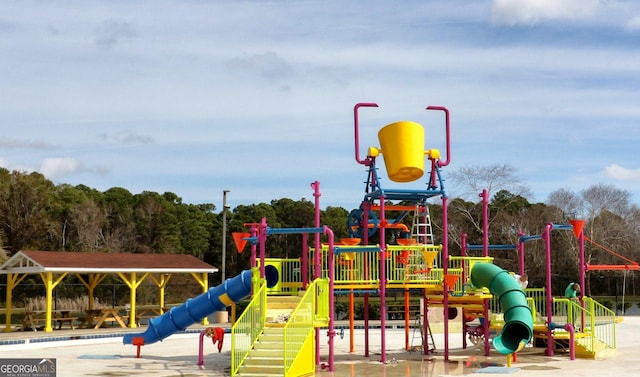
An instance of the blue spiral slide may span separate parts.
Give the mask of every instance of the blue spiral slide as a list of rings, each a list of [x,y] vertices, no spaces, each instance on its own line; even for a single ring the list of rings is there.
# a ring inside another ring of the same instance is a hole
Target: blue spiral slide
[[[533,335],[533,316],[526,300],[526,295],[516,280],[505,270],[495,265],[487,263],[475,263],[471,270],[470,278],[473,285],[478,288],[485,287],[489,289],[491,293],[498,297],[504,316],[505,323],[501,333],[493,339],[492,344],[495,350],[503,354],[510,354],[518,351],[530,341]]]
[[[192,324],[201,322],[203,318],[215,312],[223,310],[228,306],[250,296],[252,288],[252,278],[254,271],[250,270],[245,270],[238,275],[194,298],[189,299],[179,306],[173,307],[167,312],[157,317],[150,319],[147,330],[143,333],[127,334],[123,337],[123,344],[133,344],[133,338],[143,337],[145,346],[161,340],[177,332],[182,331]],[[276,285],[278,280],[278,272],[275,267],[267,265],[264,269],[268,288]]]

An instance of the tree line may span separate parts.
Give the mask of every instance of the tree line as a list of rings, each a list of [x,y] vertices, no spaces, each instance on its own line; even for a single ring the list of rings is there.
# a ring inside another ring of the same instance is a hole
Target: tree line
[[[135,195],[122,187],[113,187],[103,192],[83,185],[55,184],[37,172],[10,171],[0,167],[0,240],[6,259],[20,250],[35,250],[119,253],[181,253],[194,255],[215,266],[221,263],[223,209],[218,210],[214,204],[187,204],[174,192],[159,193],[146,191]],[[618,255],[634,261],[640,260],[640,210],[630,202],[631,193],[605,184],[596,184],[579,192],[564,188],[553,192],[545,203],[528,201],[529,191],[515,175],[514,169],[508,165],[466,166],[450,174],[449,181],[454,187],[465,188],[458,196],[449,200],[449,254],[461,255],[463,233],[468,244],[482,244],[482,205],[477,195],[484,188],[489,189],[489,238],[491,244],[515,245],[521,235],[540,235],[548,223],[566,224],[569,219],[585,219],[585,235],[598,244],[586,243],[587,262],[593,264],[629,264]],[[227,237],[226,274],[230,277],[249,267],[249,251],[238,253],[230,234],[249,230],[249,225],[266,217],[270,226],[291,228],[314,227],[314,203],[303,198],[299,200],[280,198],[267,203],[240,205],[227,212]],[[554,231],[552,238],[552,262],[554,293],[559,294],[566,284],[578,279],[578,245],[571,231]],[[626,288],[626,294],[636,294],[636,272],[612,271],[597,271],[588,274],[587,295],[614,295]],[[543,241],[526,242],[525,263],[531,286],[544,286],[546,261]],[[299,258],[302,251],[302,236],[274,235],[267,239],[267,251],[271,257]],[[321,211],[321,223],[330,227],[338,239],[348,236],[347,225],[350,209],[329,206]],[[497,250],[490,253],[500,267],[514,271],[518,269],[517,253],[513,250]],[[429,204],[436,241],[441,242],[442,207],[440,200]],[[389,212],[388,217],[399,217],[410,229],[414,213],[402,217],[400,213]],[[400,236],[399,231],[388,231],[386,242],[390,243]],[[360,204],[354,200],[354,209]],[[478,255],[478,250],[468,253]]]

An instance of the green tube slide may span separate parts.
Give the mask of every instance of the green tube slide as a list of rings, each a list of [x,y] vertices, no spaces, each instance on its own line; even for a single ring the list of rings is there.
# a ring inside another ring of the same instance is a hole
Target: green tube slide
[[[484,287],[489,289],[492,294],[498,297],[500,305],[504,314],[504,319],[505,323],[502,332],[492,340],[492,344],[495,350],[503,354],[510,354],[518,351],[530,341],[533,335],[533,318],[531,310],[528,305],[526,299],[526,295],[516,280],[505,270],[493,264],[485,263],[475,263],[472,268],[470,275],[471,283],[478,288]]]

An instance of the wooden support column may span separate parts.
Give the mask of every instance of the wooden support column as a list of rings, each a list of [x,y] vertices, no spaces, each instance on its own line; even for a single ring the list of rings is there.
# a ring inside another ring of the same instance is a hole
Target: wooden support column
[[[80,274],[75,274],[78,278],[88,290],[88,298],[89,302],[88,303],[89,307],[86,309],[94,309],[94,292],[97,285],[103,281],[108,275],[104,273],[92,273],[88,275],[88,281],[83,278]]]
[[[206,293],[208,290],[208,273],[204,273],[198,274],[194,272],[190,273],[198,283],[199,283],[203,290],[203,293]],[[209,324],[208,320],[209,319],[205,316],[202,321],[202,325],[207,325]]]
[[[130,309],[129,328],[136,328],[137,326],[135,319],[136,317],[136,294],[138,286],[144,281],[149,274],[148,272],[143,275],[139,280],[136,272],[131,272],[128,277],[122,273],[118,273],[118,275],[127,285],[130,289]]]
[[[53,272],[43,272],[39,274],[44,283],[46,291],[46,307],[45,328],[45,332],[53,332],[52,321],[53,299],[53,289],[67,276],[67,272],[62,273],[58,278],[54,280],[54,276]]]
[[[12,332],[11,324],[12,300],[12,292],[15,286],[17,286],[28,274],[7,274],[6,302],[5,327],[5,332]]]
[[[162,313],[164,313],[165,301],[165,289],[168,283],[168,282],[172,275],[168,273],[163,274],[158,274],[157,279],[154,275],[150,275],[151,278],[159,288],[159,308]]]

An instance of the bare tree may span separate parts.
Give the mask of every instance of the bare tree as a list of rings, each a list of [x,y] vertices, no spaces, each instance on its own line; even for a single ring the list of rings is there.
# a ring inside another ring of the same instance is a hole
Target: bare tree
[[[603,184],[595,184],[581,191],[581,195],[585,203],[586,215],[587,218],[592,219],[600,214],[604,210],[620,215],[628,214],[629,206],[629,202],[631,194],[625,190],[619,189],[611,185]]]
[[[549,196],[546,202],[547,205],[556,207],[562,211],[565,217],[574,218],[583,214],[584,210],[584,204],[582,198],[568,188],[563,188],[552,192]]]
[[[459,197],[469,201],[476,201],[479,193],[486,189],[491,197],[498,192],[504,190],[508,191],[515,196],[520,196],[529,199],[532,195],[530,190],[515,173],[515,169],[511,166],[507,164],[494,164],[489,166],[471,165],[463,167],[456,171],[450,172],[448,180],[455,186],[449,190]]]
[[[631,193],[607,184],[599,183],[580,191],[579,195],[566,188],[555,191],[550,194],[547,203],[561,209],[564,213],[565,220],[582,218],[586,221],[583,231],[587,241],[585,249],[585,259],[587,264],[623,264],[628,263],[609,251],[628,258],[634,256],[636,242],[638,235],[637,231],[640,226],[640,215],[635,207],[629,206]],[[586,291],[590,294],[592,290],[591,277],[588,273],[586,279]],[[572,252],[568,255],[574,255],[577,248],[575,242],[569,244]],[[618,272],[607,272],[607,276],[615,276]]]
[[[491,206],[492,212],[497,213],[505,208],[526,200],[531,194],[529,189],[515,174],[515,169],[507,164],[496,164],[488,166],[470,166],[462,167],[457,171],[451,172],[448,181],[455,186],[451,191],[459,193],[460,200],[452,200],[449,205],[451,219],[459,219],[472,229],[465,230],[457,229],[454,225],[449,228],[456,233],[449,236],[456,240],[461,233],[472,232],[479,236],[482,236],[482,212],[481,207],[478,203],[481,192],[486,189],[490,198],[500,197]],[[490,215],[489,220],[490,224],[498,218]]]

